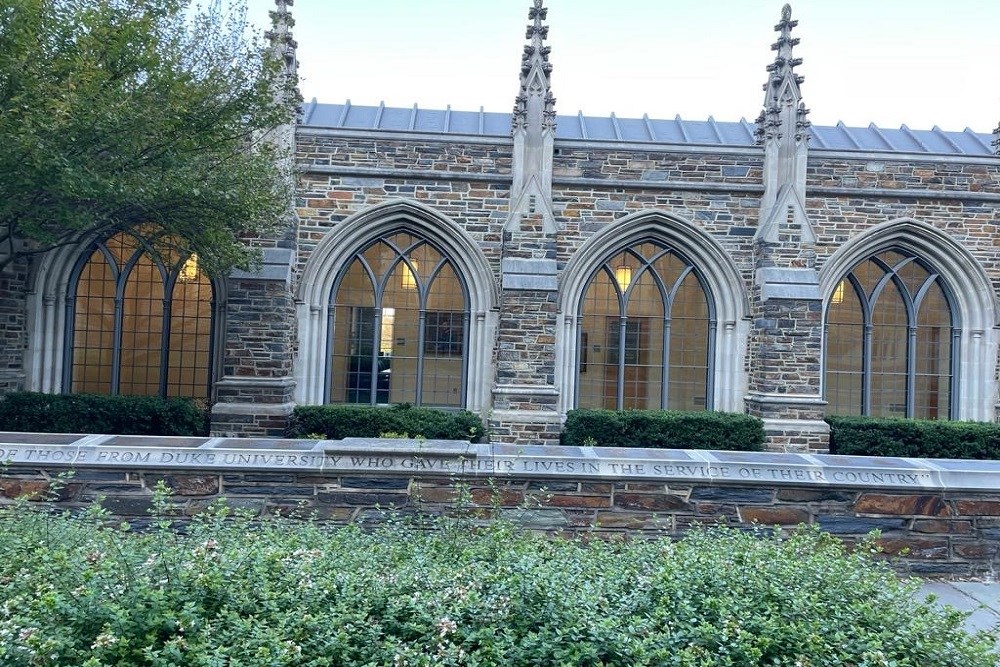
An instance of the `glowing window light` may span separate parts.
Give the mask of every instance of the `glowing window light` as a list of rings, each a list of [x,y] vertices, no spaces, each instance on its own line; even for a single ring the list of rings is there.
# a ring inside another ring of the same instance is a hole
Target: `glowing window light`
[[[179,271],[178,278],[181,282],[191,282],[197,279],[199,270],[197,254],[192,254],[185,262]]]
[[[615,278],[620,287],[623,291],[627,289],[632,279],[632,268],[627,265],[621,265],[615,269]]]
[[[402,268],[401,285],[403,289],[412,290],[417,288],[416,277],[414,271],[419,270],[418,265],[416,260],[411,259],[410,262],[413,268],[412,269],[404,262],[401,264]]]

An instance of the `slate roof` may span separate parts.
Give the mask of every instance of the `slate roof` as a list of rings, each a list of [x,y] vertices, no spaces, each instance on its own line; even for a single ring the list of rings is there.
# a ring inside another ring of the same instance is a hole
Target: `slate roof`
[[[343,104],[322,104],[314,100],[304,106],[301,125],[306,127],[354,129],[376,131],[411,131],[434,134],[477,135],[487,137],[510,137],[511,113],[457,111],[450,108],[443,110],[378,106],[357,106],[348,101]],[[742,119],[737,122],[720,122],[710,118],[704,121],[683,120],[678,116],[673,119],[627,118],[579,115],[557,115],[556,139],[681,144],[708,146],[754,146],[754,124]],[[839,123],[835,126],[812,126],[809,130],[812,137],[810,144],[814,148],[835,150],[922,153],[943,155],[991,156],[993,136],[966,129],[960,132],[942,130],[936,126],[930,130],[911,130],[905,125],[897,129],[876,127],[873,123],[867,127],[849,127]]]

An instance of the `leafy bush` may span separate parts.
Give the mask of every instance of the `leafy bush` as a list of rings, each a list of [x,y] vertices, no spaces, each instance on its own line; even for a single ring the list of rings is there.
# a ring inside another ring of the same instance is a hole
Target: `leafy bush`
[[[319,406],[298,406],[293,411],[287,431],[289,437],[304,437],[314,434],[321,434],[328,439],[341,439],[349,437],[380,437],[383,433],[405,434],[410,437],[433,439],[468,440],[478,443],[485,433],[481,419],[469,411],[454,412],[401,405],[385,408],[345,405],[324,405]]]
[[[547,540],[500,523],[484,528],[454,522],[438,524],[436,532],[398,523],[373,532],[279,519],[258,522],[230,517],[223,508],[196,520],[178,535],[165,520],[143,533],[112,525],[96,514],[74,518],[31,509],[25,502],[0,510],[0,663],[6,667],[51,666],[366,666],[370,665],[591,666],[882,666],[987,667],[995,664],[989,653],[995,637],[984,633],[969,637],[961,629],[962,615],[911,598],[915,585],[900,584],[889,570],[868,560],[863,547],[848,555],[838,541],[805,528],[787,539],[728,530],[697,531],[677,543],[666,540],[618,543]]]
[[[165,399],[147,396],[121,396],[86,394],[52,394],[29,392],[16,392],[0,396],[0,431],[184,436],[208,434],[207,410],[193,400],[182,398]]]
[[[831,425],[831,453],[849,455],[969,459],[1000,459],[1000,424],[935,420],[885,419],[862,417],[829,417],[825,420]]]
[[[740,414],[708,411],[684,412],[641,410],[612,411],[608,410],[572,410],[568,412],[562,438],[562,444],[574,446],[591,445],[609,447],[630,447],[763,451],[765,434],[760,419]]]

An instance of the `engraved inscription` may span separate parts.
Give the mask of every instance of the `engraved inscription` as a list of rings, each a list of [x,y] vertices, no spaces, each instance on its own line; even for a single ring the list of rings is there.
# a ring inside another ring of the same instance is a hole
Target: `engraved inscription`
[[[164,468],[287,469],[345,472],[356,471],[380,471],[401,474],[496,475],[523,475],[533,477],[557,477],[561,476],[701,480],[766,484],[782,483],[827,485],[834,484],[869,486],[926,486],[934,483],[931,473],[925,470],[891,471],[877,468],[863,469],[816,465],[777,465],[762,461],[756,465],[725,462],[614,458],[565,458],[557,456],[489,456],[482,453],[467,458],[415,451],[414,453],[382,452],[339,454],[334,450],[247,450],[138,447],[3,444],[0,448],[0,463],[70,466],[85,465]]]

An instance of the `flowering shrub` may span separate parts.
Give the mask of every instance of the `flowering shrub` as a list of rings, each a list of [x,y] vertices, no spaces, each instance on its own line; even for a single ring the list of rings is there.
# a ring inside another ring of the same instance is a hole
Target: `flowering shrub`
[[[110,523],[96,511],[78,518],[17,505],[0,509],[0,666],[378,666],[473,665],[484,666],[607,665],[866,667],[987,667],[995,664],[989,653],[994,638],[983,634],[971,638],[960,629],[961,615],[910,599],[913,591],[858,550],[848,555],[835,540],[810,529],[785,538],[726,530],[696,531],[681,541],[587,542],[544,539],[502,523],[476,528],[458,521],[438,523],[436,530],[396,522],[374,532],[285,519],[258,521],[232,516],[221,506],[178,531],[167,519],[140,533]]]

